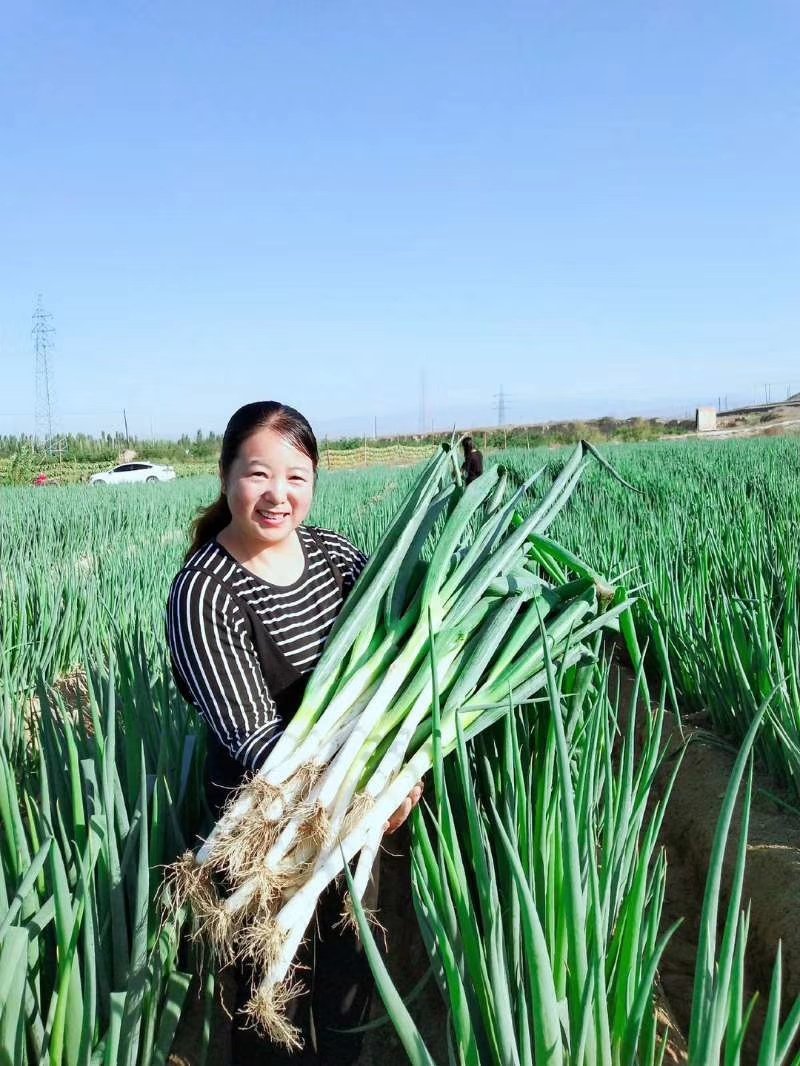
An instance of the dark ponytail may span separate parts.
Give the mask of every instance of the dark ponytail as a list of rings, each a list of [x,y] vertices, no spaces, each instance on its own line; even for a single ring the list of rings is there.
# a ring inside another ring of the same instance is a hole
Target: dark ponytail
[[[232,517],[225,494],[221,492],[219,496],[212,504],[199,509],[191,527],[191,544],[186,556],[186,560],[202,546],[216,537],[229,523]]]
[[[245,405],[236,411],[228,423],[223,437],[220,460],[221,476],[226,477],[246,440],[260,429],[268,427],[273,429],[310,458],[316,474],[319,461],[318,445],[310,424],[302,414],[290,406],[274,401],[261,401]],[[199,510],[191,528],[191,543],[186,559],[205,544],[214,539],[229,523],[232,517],[226,495],[221,490],[218,498],[210,505]]]

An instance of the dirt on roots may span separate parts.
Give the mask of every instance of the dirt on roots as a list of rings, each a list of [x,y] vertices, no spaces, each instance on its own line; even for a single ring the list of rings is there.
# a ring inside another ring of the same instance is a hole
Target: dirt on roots
[[[383,959],[402,997],[406,997],[429,970],[428,957],[418,929],[412,901],[410,877],[410,836],[407,824],[386,841],[381,857],[380,888],[378,919],[386,931],[387,950]],[[414,1020],[436,1062],[447,1062],[446,1034],[447,1030],[446,1011],[434,980],[430,978],[414,1002],[412,1009]],[[200,1060],[200,1046],[204,1009],[203,997],[193,983],[190,999],[183,1013],[170,1062],[171,1066],[195,1066]],[[206,1061],[216,1066],[230,1066],[231,1014],[235,991],[231,978],[224,972],[214,1007],[211,1044]],[[390,1022],[366,1034],[358,1066],[406,1066],[408,1059]],[[373,997],[372,1020],[380,1019],[386,1013],[377,994]]]

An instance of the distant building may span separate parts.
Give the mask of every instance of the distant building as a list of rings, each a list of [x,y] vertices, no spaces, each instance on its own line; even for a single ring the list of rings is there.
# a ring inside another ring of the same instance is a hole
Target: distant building
[[[705,406],[696,408],[696,432],[707,432],[716,430],[717,426],[717,414],[716,409],[712,406]]]

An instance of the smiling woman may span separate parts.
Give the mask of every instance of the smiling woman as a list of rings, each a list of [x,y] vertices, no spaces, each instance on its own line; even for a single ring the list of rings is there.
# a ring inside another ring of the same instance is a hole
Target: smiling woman
[[[191,548],[170,589],[167,614],[167,631],[175,679],[184,697],[194,704],[209,726],[206,790],[212,813],[218,817],[231,791],[262,765],[299,706],[308,681],[342,604],[366,563],[366,556],[343,536],[332,531],[303,525],[312,505],[318,460],[317,443],[308,421],[293,408],[273,401],[248,404],[233,415],[224,434],[220,463],[221,494],[195,521]],[[300,1030],[306,1046],[302,1061],[345,1065],[357,1059],[362,1037],[333,1032],[363,1023],[369,1010],[372,981],[364,955],[352,931],[334,930],[344,904],[335,886],[321,898],[306,964],[311,968],[310,993],[299,997],[290,1006],[290,1019]],[[234,1029],[234,1064],[296,1062],[288,1051],[268,1044],[238,1023]],[[239,968],[239,1007],[251,996],[251,975]],[[388,824],[391,830],[402,822],[420,793],[416,789]],[[370,898],[375,901],[377,877]]]
[[[316,471],[316,456],[312,450],[302,450],[268,424],[245,440],[227,474],[221,470],[222,490],[231,513],[231,522],[218,534],[217,541],[245,566],[261,577],[278,585],[291,585],[302,573],[306,563],[301,540],[292,534],[308,515],[311,508]]]

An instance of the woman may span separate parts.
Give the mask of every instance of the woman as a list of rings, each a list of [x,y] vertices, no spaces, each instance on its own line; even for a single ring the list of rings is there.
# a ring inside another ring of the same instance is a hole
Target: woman
[[[219,498],[197,516],[185,564],[173,581],[168,600],[167,631],[176,683],[184,696],[195,705],[209,727],[205,788],[212,812],[217,818],[229,793],[262,764],[300,704],[309,674],[319,659],[336,616],[367,560],[361,551],[338,533],[303,525],[311,509],[318,465],[318,446],[308,421],[292,407],[270,401],[247,404],[233,415],[224,434],[219,468],[221,487]],[[344,1066],[357,1060],[362,1037],[333,1032],[362,1024],[369,1010],[372,982],[366,961],[354,934],[332,929],[342,913],[342,897],[333,885],[321,898],[304,960],[311,992],[291,1002],[291,1019],[302,1033],[304,1052],[293,1054],[260,1038],[235,1015],[232,1060],[238,1066],[305,1062]],[[419,783],[384,828],[391,833],[404,822],[423,790]],[[237,1008],[243,1005],[251,992],[247,973],[238,970]]]
[[[464,461],[462,468],[465,484],[469,484],[483,473],[483,456],[481,451],[477,449],[471,436],[465,436],[462,441],[462,445],[464,456]]]

